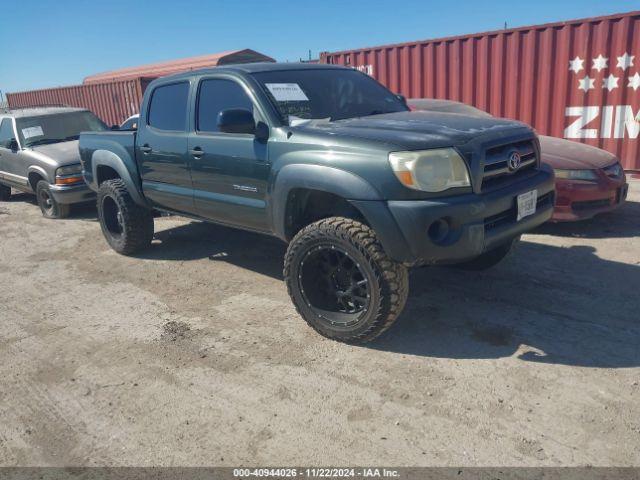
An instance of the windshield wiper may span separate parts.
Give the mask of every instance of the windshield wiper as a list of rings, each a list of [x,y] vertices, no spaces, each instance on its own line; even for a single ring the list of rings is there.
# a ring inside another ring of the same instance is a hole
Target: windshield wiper
[[[66,141],[77,140],[79,139],[79,134],[75,135],[72,135],[67,137],[66,136],[64,140]]]
[[[65,139],[60,139],[42,138],[44,139],[39,139],[29,143],[28,146],[33,146],[46,144],[55,143],[66,141]]]
[[[394,111],[375,110],[374,110],[369,113],[362,116],[369,116],[386,114],[393,113],[398,113]]]

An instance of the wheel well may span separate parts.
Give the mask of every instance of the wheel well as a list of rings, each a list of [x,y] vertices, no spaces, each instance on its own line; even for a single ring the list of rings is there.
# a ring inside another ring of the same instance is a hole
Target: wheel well
[[[98,165],[96,172],[96,181],[98,185],[101,185],[104,181],[108,180],[117,179],[121,178],[117,171],[111,167],[103,165]]]
[[[31,187],[34,192],[36,191],[36,188],[39,181],[44,180],[43,176],[40,174],[36,172],[29,172],[28,176],[28,180]]]
[[[303,189],[294,189],[289,192],[287,200],[285,219],[285,232],[287,239],[291,239],[300,230],[306,226],[318,220],[329,217],[336,216],[340,216],[354,219],[362,222],[367,223],[360,211],[347,200],[337,195],[319,190]]]

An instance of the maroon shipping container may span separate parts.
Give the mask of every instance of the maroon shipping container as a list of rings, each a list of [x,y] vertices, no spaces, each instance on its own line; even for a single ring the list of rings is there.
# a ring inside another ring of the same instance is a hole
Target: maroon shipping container
[[[132,80],[117,81],[106,83],[98,83],[38,90],[15,93],[7,93],[8,104],[10,108],[23,107],[37,105],[46,105],[59,104],[89,109],[102,119],[108,125],[118,125],[131,115],[138,113],[144,92],[151,79],[143,78],[139,78]]]
[[[410,98],[434,98],[455,100],[476,106],[496,116],[518,119],[535,127],[539,133],[579,141],[603,148],[617,155],[626,169],[640,170],[640,11],[629,13],[439,39],[321,54],[322,63],[347,65],[368,73],[394,91]]]

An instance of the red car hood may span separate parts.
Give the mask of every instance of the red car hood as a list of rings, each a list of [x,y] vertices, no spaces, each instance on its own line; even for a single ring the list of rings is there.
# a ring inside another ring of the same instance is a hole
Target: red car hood
[[[563,169],[594,169],[606,167],[618,161],[614,155],[604,150],[580,143],[549,136],[539,136],[541,148],[542,161],[549,164],[554,168]]]

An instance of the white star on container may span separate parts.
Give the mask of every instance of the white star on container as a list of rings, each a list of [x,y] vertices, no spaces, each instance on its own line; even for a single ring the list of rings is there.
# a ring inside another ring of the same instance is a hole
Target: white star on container
[[[628,87],[634,89],[634,91],[640,88],[640,75],[637,71],[634,76],[630,76],[628,79]]]
[[[618,83],[619,77],[617,77],[612,74],[609,75],[609,76],[603,79],[603,87],[601,88],[605,88],[609,91],[613,91],[612,90],[618,87]]]
[[[592,59],[593,62],[592,69],[596,69],[599,72],[603,69],[607,68],[608,58],[604,57],[603,57],[601,53],[597,58]]]
[[[572,60],[569,61],[570,65],[569,70],[575,71],[576,75],[579,71],[583,69],[584,60],[582,59],[578,56],[577,56]]]
[[[636,57],[625,52],[622,56],[618,57],[617,58],[617,67],[621,68],[624,70],[634,65],[634,58]]]
[[[594,83],[596,81],[588,76],[583,77],[585,78],[579,79],[579,86],[578,88],[583,90],[585,93],[589,90],[595,88]]]

